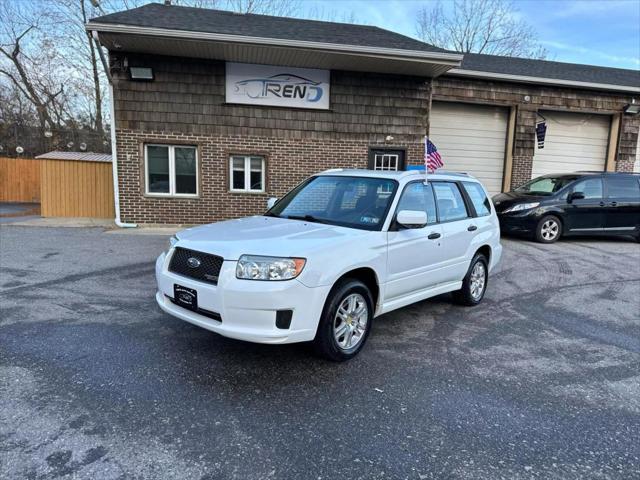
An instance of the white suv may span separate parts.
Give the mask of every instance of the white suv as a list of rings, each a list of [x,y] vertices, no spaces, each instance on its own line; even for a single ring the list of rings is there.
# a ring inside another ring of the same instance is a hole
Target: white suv
[[[157,302],[163,310],[181,319],[228,337],[255,342],[276,344],[311,341],[321,354],[333,360],[346,360],[357,354],[369,335],[374,317],[439,294],[453,291],[455,299],[466,305],[477,305],[484,297],[489,273],[497,264],[501,255],[499,224],[495,211],[482,184],[466,174],[442,173],[430,175],[427,184],[420,171],[386,172],[366,170],[330,170],[309,178],[273,205],[265,214],[191,228],[180,232],[171,239],[170,249],[158,257],[156,264]]]

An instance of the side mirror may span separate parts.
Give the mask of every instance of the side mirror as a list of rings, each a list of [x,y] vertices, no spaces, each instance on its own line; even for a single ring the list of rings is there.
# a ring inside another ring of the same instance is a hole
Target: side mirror
[[[425,226],[427,223],[427,216],[426,212],[422,211],[410,210],[402,210],[398,212],[396,217],[396,221],[401,225],[408,228],[417,228]]]
[[[568,203],[572,203],[575,200],[580,200],[585,198],[585,196],[583,192],[571,192],[573,193],[569,194],[568,201]]]
[[[278,199],[277,197],[272,197],[267,200],[267,209],[270,209],[277,203]]]

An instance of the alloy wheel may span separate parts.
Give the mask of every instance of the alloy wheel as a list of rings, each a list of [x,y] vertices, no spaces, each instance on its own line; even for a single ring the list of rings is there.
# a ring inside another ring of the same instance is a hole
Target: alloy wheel
[[[548,219],[542,224],[541,229],[541,235],[544,240],[549,241],[555,240],[559,233],[559,225],[557,221],[553,219]]]
[[[334,320],[334,339],[341,350],[348,350],[352,349],[360,343],[365,335],[369,315],[367,303],[364,297],[358,293],[352,293],[343,299],[338,308]]]
[[[473,299],[477,301],[481,298],[484,292],[485,287],[486,283],[486,269],[484,263],[478,260],[475,264],[471,272],[470,281],[470,293]]]

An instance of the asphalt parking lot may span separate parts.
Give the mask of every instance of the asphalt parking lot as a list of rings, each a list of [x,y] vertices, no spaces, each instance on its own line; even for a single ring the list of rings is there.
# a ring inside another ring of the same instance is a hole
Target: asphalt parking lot
[[[313,357],[304,345],[264,346],[229,340],[163,314],[154,303],[153,263],[168,237],[106,233],[100,228],[33,228],[2,225],[0,241],[0,479],[93,479],[293,479],[640,478],[640,245],[628,240],[574,239],[545,246],[525,241],[504,240],[504,260],[491,280],[484,304],[472,309],[455,306],[444,295],[378,318],[364,352],[346,364],[335,364]]]

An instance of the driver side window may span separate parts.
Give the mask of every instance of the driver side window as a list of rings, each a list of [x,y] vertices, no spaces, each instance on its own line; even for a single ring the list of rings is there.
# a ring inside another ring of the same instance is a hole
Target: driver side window
[[[427,212],[427,225],[429,225],[437,223],[435,201],[431,183],[425,186],[423,182],[415,182],[407,185],[404,190],[398,204],[396,212],[403,210],[414,210]]]
[[[601,178],[590,178],[578,182],[574,185],[573,190],[574,193],[583,193],[585,199],[601,199],[603,195],[603,186]]]

